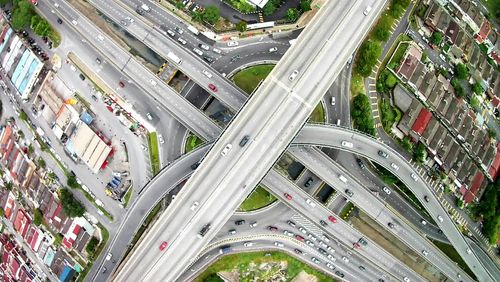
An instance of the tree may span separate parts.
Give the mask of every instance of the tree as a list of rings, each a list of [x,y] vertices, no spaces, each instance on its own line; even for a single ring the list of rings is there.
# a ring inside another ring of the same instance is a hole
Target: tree
[[[21,110],[19,114],[19,118],[24,121],[27,121],[28,117],[25,111],[24,113],[24,110]]]
[[[17,133],[17,134],[21,139],[25,137],[25,135],[23,131],[22,130],[18,130]]]
[[[28,152],[31,156],[34,152],[34,148],[32,144],[31,143],[28,147]]]
[[[414,150],[414,154],[413,156],[416,162],[421,164],[422,163],[423,163],[426,157],[426,148],[424,144],[420,142],[419,142],[415,148]]]
[[[471,99],[470,102],[470,106],[473,108],[475,108],[479,107],[480,103],[479,99],[474,95]]]
[[[6,183],[5,184],[5,190],[6,188],[9,192],[10,191],[12,190],[14,185],[13,186],[13,182],[9,181]]]
[[[393,21],[390,17],[386,16],[382,16],[378,22],[374,30],[375,38],[380,41],[387,41],[389,38],[391,34],[391,26]]]
[[[176,1],[175,3],[175,7],[178,9],[182,9],[184,6],[182,2],[183,1]]]
[[[207,6],[203,14],[203,20],[213,25],[218,22],[218,21],[220,17],[220,12],[218,8],[214,6]]]
[[[289,8],[286,13],[286,16],[289,21],[295,21],[299,18],[300,14],[300,13],[297,8]]]
[[[89,240],[89,241],[86,247],[86,250],[89,256],[89,258],[94,258],[95,254],[95,252],[99,243],[99,239],[94,236]]]
[[[477,82],[473,84],[472,87],[473,92],[479,95],[483,93],[484,91],[480,83],[478,82]]]
[[[375,136],[375,129],[371,112],[371,105],[368,96],[360,93],[354,97],[352,102],[353,104],[351,111],[351,115],[354,122],[355,128],[370,135]]]
[[[191,13],[192,19],[193,21],[198,22],[202,22],[203,20],[203,13],[201,13],[197,11]]]
[[[413,142],[412,144],[411,140],[409,136],[405,136],[402,140],[402,147],[406,150],[411,152],[413,149]]]
[[[33,27],[33,31],[38,35],[43,37],[44,36],[48,36],[52,31],[52,29],[48,21],[44,19],[41,19],[36,26]]]
[[[34,219],[33,223],[37,226],[40,226],[43,220],[43,216],[40,210],[39,209],[35,209],[34,212]]]
[[[263,8],[263,14],[266,16],[268,16],[274,13],[277,9],[278,3],[279,5],[279,0],[271,0],[266,3],[266,4]]]
[[[301,0],[299,6],[302,11],[302,12],[306,12],[310,10],[311,10],[311,1],[309,0]]]
[[[356,63],[356,70],[364,77],[368,77],[371,73],[373,68],[377,61],[377,60],[381,53],[382,49],[379,43],[371,40],[367,40],[361,45]]]
[[[247,23],[245,21],[241,21],[236,24],[236,29],[241,32],[245,32],[247,29]]]
[[[464,207],[464,201],[460,199],[457,198],[456,204],[458,208],[463,209]]]
[[[12,26],[15,30],[18,30],[29,27],[31,20],[32,16],[35,14],[33,8],[32,4],[28,1],[24,0],[25,1],[18,1],[14,6],[11,22]]]
[[[385,84],[388,89],[390,89],[394,88],[398,81],[396,77],[391,73],[386,77]]]
[[[468,75],[469,75],[467,67],[462,63],[460,63],[456,65],[455,69],[456,77],[459,79],[467,79]]]
[[[444,37],[442,32],[434,31],[430,38],[430,42],[435,45],[439,46],[442,42]]]
[[[44,159],[40,157],[39,157],[37,161],[37,164],[40,168],[45,169],[46,167],[46,163]]]
[[[77,177],[73,175],[69,175],[67,178],[67,185],[71,188],[79,188],[80,186],[80,185],[77,180],[76,178]]]
[[[455,96],[456,94],[457,98],[463,98],[465,95],[464,89],[462,87],[459,82],[457,78],[453,78],[451,81],[451,85],[452,85],[455,91]]]
[[[67,216],[71,217],[71,218],[83,216],[84,212],[85,214],[85,209],[83,205],[79,201],[75,199],[72,193],[67,188],[63,188],[58,191],[60,200],[63,210]]]
[[[31,22],[30,24],[31,28],[35,27],[42,19],[39,15],[35,15],[31,17]]]
[[[496,131],[492,130],[493,129],[488,129],[488,136],[493,139],[496,138],[497,134]]]

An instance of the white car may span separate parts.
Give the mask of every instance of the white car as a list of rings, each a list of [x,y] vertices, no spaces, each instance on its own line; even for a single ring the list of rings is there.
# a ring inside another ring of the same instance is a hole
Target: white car
[[[292,81],[295,79],[299,72],[298,70],[294,70],[289,76],[288,78],[291,82]]]
[[[120,176],[121,178],[121,173],[119,172],[113,172],[112,175],[119,178]]]
[[[103,35],[100,34],[97,36],[98,40],[103,41],[104,39]]]
[[[323,241],[319,241],[318,244],[320,246],[326,248],[327,246]]]
[[[146,114],[146,115],[148,119],[148,120],[152,120],[153,119],[151,114],[149,113]]]
[[[187,44],[187,41],[184,39],[180,37],[178,38],[178,42],[179,42],[183,45]]]
[[[391,167],[395,170],[397,170],[395,171],[399,170],[399,165],[398,167],[395,163],[391,163]]]
[[[328,259],[329,259],[334,262],[336,261],[336,258],[334,257],[330,254],[327,255]]]
[[[410,282],[411,281],[408,277],[404,277],[403,280],[406,282]]]
[[[206,70],[203,70],[202,73],[209,78],[212,78],[212,74]]]
[[[306,240],[306,244],[312,247],[314,247],[314,243],[312,241],[308,240]]]
[[[307,232],[305,228],[301,227],[298,228],[299,230],[300,231],[304,234],[308,233]]]
[[[332,264],[328,263],[326,265],[329,269],[334,270],[335,268]]]
[[[175,37],[175,32],[171,30],[167,30],[167,34],[171,36],[171,37]]]
[[[427,256],[429,254],[428,251],[424,250],[422,250],[422,254],[425,256]]]
[[[106,261],[109,261],[112,257],[113,256],[112,253],[108,253],[106,257]]]
[[[236,41],[229,41],[227,44],[228,47],[233,47],[238,46],[238,42]]]
[[[415,173],[411,173],[411,176],[414,181],[417,181],[418,179],[417,175]]]
[[[328,243],[329,241],[330,243],[330,239],[324,235],[323,234],[321,238],[323,238],[321,239]]]
[[[141,144],[141,148],[143,151],[147,151],[147,147],[145,145]]]
[[[310,205],[311,207],[315,207],[316,205],[312,200],[308,198],[307,200],[306,198],[306,203]]]
[[[353,143],[351,142],[346,141],[342,141],[341,144],[342,146],[350,148],[353,148]]]
[[[208,51],[209,49],[210,51],[210,47],[207,45],[203,44],[199,44],[198,46],[203,49]]]
[[[343,256],[342,259],[344,262],[348,263],[349,261],[349,259],[347,257]]]
[[[269,53],[272,53],[277,52],[278,48],[277,50],[277,47],[274,47],[269,49]]]
[[[223,52],[219,49],[215,48],[214,47],[212,51],[215,53],[220,54]]]
[[[274,245],[278,247],[284,247],[284,244],[279,242],[274,242]]]
[[[190,208],[190,210],[194,211],[199,206],[199,202],[197,201],[195,201]]]
[[[422,219],[421,222],[422,225],[426,225],[428,223],[426,221]]]
[[[164,140],[162,135],[160,134],[159,133],[158,137],[160,144],[164,144]]]
[[[245,242],[244,245],[245,247],[249,247],[253,246],[253,242]]]
[[[200,50],[196,48],[193,48],[193,52],[194,52],[199,55],[202,56],[203,56],[203,51]]]
[[[154,79],[150,79],[150,81],[148,81],[152,84],[150,85],[156,86],[157,84],[157,83]]]
[[[249,224],[250,228],[253,228],[257,226],[257,222],[253,222]]]
[[[223,150],[222,149],[221,155],[223,156],[227,155],[227,153],[231,150],[232,146],[232,144],[227,144]]]
[[[440,222],[443,222],[443,217],[440,215],[438,215],[437,218]]]
[[[468,254],[471,254],[472,252],[470,248],[467,248],[466,251]]]
[[[388,195],[392,194],[391,193],[391,192],[388,187],[386,187],[384,186],[382,190]]]

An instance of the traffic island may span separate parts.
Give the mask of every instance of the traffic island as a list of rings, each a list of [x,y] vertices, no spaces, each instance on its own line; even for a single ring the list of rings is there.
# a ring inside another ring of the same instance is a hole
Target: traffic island
[[[276,198],[263,187],[258,185],[257,188],[243,201],[238,209],[238,211],[244,212],[248,212],[257,210],[265,207],[271,204],[276,201]]]

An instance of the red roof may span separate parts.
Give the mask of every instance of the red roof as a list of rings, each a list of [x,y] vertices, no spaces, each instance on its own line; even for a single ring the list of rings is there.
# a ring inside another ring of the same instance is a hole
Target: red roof
[[[25,236],[28,229],[29,228],[30,220],[24,211],[25,210],[19,209],[15,220],[14,222],[14,226],[15,230],[19,232],[22,237],[24,237]]]
[[[490,33],[492,29],[490,22],[486,19],[484,19],[480,28],[480,29],[479,33],[476,36],[476,40],[480,43],[481,43],[487,38]]]
[[[412,127],[412,130],[417,133],[417,134],[422,135],[426,128],[429,122],[432,117],[432,115],[426,108],[422,108],[419,114]]]
[[[477,172],[472,182],[471,186],[469,190],[466,194],[464,198],[464,202],[468,204],[469,203],[474,199],[476,194],[481,186],[481,185],[484,180],[484,176],[481,172]]]
[[[9,196],[7,200],[6,205],[4,209],[4,216],[8,219],[10,220],[12,215],[12,211],[15,207],[16,204],[13,198],[9,197],[11,196],[9,193]]]
[[[492,177],[493,181],[495,181],[498,175],[500,166],[500,142],[497,146],[497,151],[494,159],[490,167],[488,172],[491,177]]]
[[[20,264],[15,257],[14,259],[12,259],[10,266],[12,274],[13,274],[14,278],[18,279],[18,269],[19,271]]]
[[[11,126],[6,126],[3,131],[2,134],[1,145],[2,149],[6,149],[9,141],[12,135],[12,130]]]
[[[496,96],[494,96],[491,101],[491,103],[496,109],[500,104],[500,99]]]

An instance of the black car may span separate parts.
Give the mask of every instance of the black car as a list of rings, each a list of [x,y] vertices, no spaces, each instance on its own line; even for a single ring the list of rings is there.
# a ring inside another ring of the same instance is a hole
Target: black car
[[[82,81],[86,80],[85,79],[85,76],[82,74],[79,75],[79,76]]]
[[[239,143],[240,148],[241,147],[244,147],[247,143],[249,141],[250,137],[249,135],[245,135],[241,140]]]
[[[344,276],[344,274],[342,272],[338,271],[336,271],[335,274],[340,277],[343,278]]]
[[[208,56],[204,56],[203,58],[206,62],[210,63],[214,62],[214,59],[213,58]]]
[[[327,255],[328,255],[327,251],[321,248],[318,248],[318,251],[322,254],[326,256]]]
[[[387,159],[388,158],[388,154],[386,152],[379,150],[378,153],[378,155],[382,157]]]
[[[191,165],[191,169],[195,170],[199,165],[201,163],[198,162],[196,163]]]
[[[57,21],[60,25],[61,24],[63,23],[62,19],[58,18]]]
[[[325,221],[321,220],[320,219],[320,224],[324,227],[326,227],[328,225]]]
[[[294,249],[295,253],[300,254],[300,255],[304,253],[302,251],[298,249]]]
[[[245,220],[237,220],[239,221],[235,221],[235,225],[241,225],[245,224]]]
[[[356,161],[358,165],[362,170],[363,168],[364,170],[365,166],[362,160],[358,158],[357,157]]]
[[[428,196],[424,196],[424,200],[427,202],[429,202],[429,200]]]

